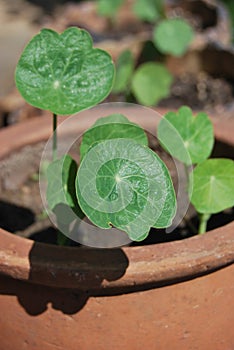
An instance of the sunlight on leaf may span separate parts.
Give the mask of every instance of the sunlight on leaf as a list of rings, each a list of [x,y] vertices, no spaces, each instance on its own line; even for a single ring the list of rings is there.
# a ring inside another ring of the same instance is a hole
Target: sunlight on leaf
[[[25,48],[16,67],[15,77],[16,85],[21,94],[28,103],[39,108],[50,111],[56,114],[67,115],[83,110],[95,105],[103,100],[109,93],[112,87],[114,76],[114,65],[109,54],[99,49],[93,48],[92,38],[87,31],[79,29],[75,27],[70,27],[60,34],[50,29],[42,29],[41,32],[34,37]]]
[[[171,179],[168,171],[165,165],[159,157],[147,147],[141,145],[133,140],[127,139],[113,139],[103,141],[96,144],[88,151],[82,161],[79,168],[76,180],[76,188],[78,201],[82,210],[93,223],[99,227],[108,229],[113,226],[126,232],[132,240],[142,240],[148,235],[149,231],[152,226],[157,226],[157,220],[160,228],[164,222],[169,226],[175,214],[176,206],[175,195]]]
[[[201,112],[194,116],[191,109],[189,107],[183,106],[176,112],[168,112],[161,120],[158,127],[157,134],[159,140],[161,144],[171,155],[187,165],[200,163],[209,157],[213,148],[214,140],[213,126],[207,114]]]
[[[191,192],[191,202],[199,213],[203,213],[214,214],[222,211],[233,206],[234,204],[234,161],[229,159],[209,159],[200,164],[194,169],[193,174],[193,183],[191,184],[193,188]]]

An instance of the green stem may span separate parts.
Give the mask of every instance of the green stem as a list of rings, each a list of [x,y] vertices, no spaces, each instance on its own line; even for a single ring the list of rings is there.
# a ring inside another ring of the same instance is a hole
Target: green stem
[[[198,234],[202,234],[206,232],[207,228],[207,223],[211,215],[209,214],[199,214],[199,218],[200,222],[198,232]]]
[[[57,115],[55,114],[53,114],[53,143],[52,150],[53,160],[54,162],[57,158]]]

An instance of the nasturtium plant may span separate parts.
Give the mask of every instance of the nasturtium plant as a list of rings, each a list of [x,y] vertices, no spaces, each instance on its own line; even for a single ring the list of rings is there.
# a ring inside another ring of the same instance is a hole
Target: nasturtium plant
[[[168,97],[173,79],[172,76],[164,65],[159,63],[152,62],[148,62],[141,65],[134,73],[132,81],[132,91],[138,102],[142,104],[147,106],[151,106],[157,104],[157,102],[163,98]]]
[[[188,193],[191,202],[199,215],[199,223],[198,234],[206,232],[207,223],[211,215],[219,212],[234,205],[234,161],[227,159],[207,159],[212,152],[214,141],[214,135],[211,121],[206,114],[201,112],[194,117],[190,108],[183,106],[177,112],[169,112],[162,118],[158,126],[158,138],[162,146],[174,157],[180,160],[185,166],[186,171],[189,175],[189,182]],[[199,164],[191,171],[191,164]]]
[[[151,150],[147,147],[140,144],[133,140],[124,138],[114,138],[116,139],[105,140],[97,143],[92,146],[85,155],[79,167],[76,180],[76,191],[79,204],[82,210],[86,215],[96,226],[107,229],[113,226],[126,232],[132,240],[142,240],[147,237],[151,227],[157,227],[157,220],[160,228],[164,223],[169,226],[175,214],[176,206],[175,194],[169,173],[165,165],[159,157]]]
[[[158,138],[161,144],[171,155],[187,165],[200,163],[209,157],[212,151],[214,143],[214,136],[212,123],[205,112],[201,112],[194,116],[191,109],[187,106],[183,106],[176,112],[168,112],[160,121],[157,132]]]
[[[112,87],[114,76],[114,65],[110,56],[107,52],[93,47],[92,39],[90,35],[87,31],[74,27],[70,27],[60,34],[50,29],[42,29],[40,33],[33,37],[24,50],[17,65],[15,75],[16,85],[21,94],[28,103],[41,109],[48,110],[55,114],[66,115],[72,114],[95,105],[103,100],[109,93]]]
[[[222,211],[233,206],[234,204],[234,161],[230,159],[215,159],[209,159],[196,166],[193,172],[193,189],[191,193],[191,202],[199,213],[214,214]]]
[[[86,131],[83,135],[82,140],[80,147],[80,154],[82,158],[93,144],[93,143],[109,139],[120,138],[124,138],[133,139],[139,143],[146,146],[148,145],[148,140],[146,135],[143,129],[136,124],[131,122],[124,116],[120,114],[112,114],[112,115],[105,117],[100,118],[95,122],[93,126]]]
[[[175,56],[182,56],[186,51],[194,36],[193,31],[191,27],[187,22],[182,19],[176,18],[168,19],[163,20],[155,27],[153,35],[153,39],[156,46],[162,53],[167,54],[171,54]]]
[[[117,60],[116,65],[116,72],[114,84],[112,90],[113,93],[121,93],[126,91],[130,82],[134,69],[134,60],[132,52],[129,50],[124,50],[120,55]]]

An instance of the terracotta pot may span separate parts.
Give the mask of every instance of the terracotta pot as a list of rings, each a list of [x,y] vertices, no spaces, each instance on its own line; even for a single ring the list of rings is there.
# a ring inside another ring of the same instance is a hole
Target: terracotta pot
[[[197,349],[202,350],[234,350],[233,324],[234,320],[234,222],[209,232],[204,235],[173,242],[146,246],[113,249],[67,248],[37,243],[0,230],[0,350],[41,349],[45,350],[60,349],[81,350],[123,349],[130,350],[153,349],[162,350],[166,349],[181,350]],[[50,134],[50,118],[42,117],[0,131],[0,159],[4,158],[24,145],[46,139]],[[216,135],[220,140],[233,146],[234,119],[227,121],[214,119]],[[83,118],[79,126],[84,129],[88,119]]]

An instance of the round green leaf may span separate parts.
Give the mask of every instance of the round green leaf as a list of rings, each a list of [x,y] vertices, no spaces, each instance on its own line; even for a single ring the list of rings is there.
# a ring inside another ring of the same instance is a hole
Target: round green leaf
[[[234,205],[234,161],[229,159],[209,159],[200,164],[194,169],[193,174],[193,181],[191,184],[191,202],[194,206],[197,211],[201,213],[214,214],[219,212]]]
[[[114,66],[110,55],[104,51],[92,48],[92,39],[88,32],[72,26],[60,34],[50,29],[44,29],[30,41],[24,50],[17,65],[15,75],[16,86],[27,102],[36,107],[58,114],[65,115],[77,112],[95,105],[104,99],[111,90],[114,77]]]
[[[147,147],[141,145],[133,140],[127,139],[114,139],[100,142],[94,145],[86,154],[82,161],[78,170],[76,181],[76,189],[78,201],[82,210],[93,223],[99,227],[107,229],[113,226],[126,232],[132,240],[142,240],[147,236],[151,227],[156,225],[158,220],[160,225],[165,221],[169,226],[174,216],[176,207],[174,190],[169,173],[165,165],[159,157]]]
[[[156,26],[154,30],[153,37],[154,43],[161,52],[167,54],[171,54],[175,56],[179,56],[183,55],[186,51],[188,47],[194,36],[193,31],[190,25],[182,19],[175,18],[173,19],[166,19],[162,21]]]
[[[134,68],[134,61],[132,53],[130,50],[124,50],[118,58],[116,65],[116,72],[115,79],[112,91],[114,93],[119,93],[124,92],[127,90],[129,82],[133,72]]]
[[[188,107],[184,106],[179,109],[177,113],[173,112],[168,112],[161,120],[159,124],[157,133],[159,141],[162,145],[171,155],[187,165],[200,163],[209,157],[213,148],[214,140],[213,126],[210,120],[206,114],[202,112],[197,114],[197,116],[193,116],[191,109]]]
[[[148,140],[146,135],[144,131],[141,127],[136,124],[132,123],[124,116],[120,114],[112,114],[112,115],[98,119],[91,128],[86,131],[83,135],[81,144],[80,148],[80,152],[81,158],[85,155],[90,147],[96,142],[109,139],[122,138],[134,139],[134,140],[143,145],[148,145]]]
[[[167,97],[170,93],[170,89],[173,79],[172,75],[169,72],[164,65],[157,63],[151,62],[147,62],[149,63],[142,64],[135,72],[133,76],[132,83],[132,90],[138,102],[142,104],[147,106],[151,106],[156,104],[163,98]]]

